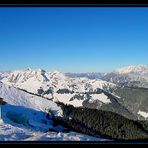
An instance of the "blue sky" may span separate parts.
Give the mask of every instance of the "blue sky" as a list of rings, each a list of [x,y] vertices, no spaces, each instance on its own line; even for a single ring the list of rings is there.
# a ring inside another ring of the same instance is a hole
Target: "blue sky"
[[[148,8],[75,8],[66,8],[0,8],[0,70],[4,70],[23,69],[28,67],[35,68],[41,68],[47,70],[58,70],[62,72],[108,72],[123,66],[135,64],[148,64]]]

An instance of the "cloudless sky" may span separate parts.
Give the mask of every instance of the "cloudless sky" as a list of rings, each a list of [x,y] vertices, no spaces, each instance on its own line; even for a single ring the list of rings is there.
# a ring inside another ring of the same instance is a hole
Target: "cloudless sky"
[[[108,72],[122,66],[140,64],[148,64],[148,8],[100,8],[52,8],[1,8],[0,9],[0,71],[3,70],[23,69],[28,67],[35,68],[41,68],[47,70],[58,70],[62,72]]]

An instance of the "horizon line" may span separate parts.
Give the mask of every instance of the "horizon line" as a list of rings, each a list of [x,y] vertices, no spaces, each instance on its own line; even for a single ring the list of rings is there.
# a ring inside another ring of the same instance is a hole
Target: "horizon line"
[[[12,69],[14,68],[7,70],[0,70],[0,72],[6,72],[17,71],[32,70],[42,70],[46,72],[54,72],[69,73],[109,73],[113,72],[118,69],[131,66],[140,66],[145,65],[143,66],[148,66],[148,64],[127,64],[129,65],[125,65],[112,70],[106,71],[106,72],[101,70],[99,71],[100,70],[96,71],[95,70],[93,71],[78,71],[80,70],[76,71],[67,71],[59,70],[55,68],[54,70],[50,70],[46,68],[34,68],[29,66],[29,67],[20,68]]]

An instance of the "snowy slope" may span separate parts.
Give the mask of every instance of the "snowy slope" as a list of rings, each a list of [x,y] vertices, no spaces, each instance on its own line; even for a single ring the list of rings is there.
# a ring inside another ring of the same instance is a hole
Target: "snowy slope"
[[[3,106],[2,115],[3,120],[5,123],[9,123],[10,121],[8,120],[12,120],[12,122],[15,119],[9,118],[12,116],[16,116],[16,120],[24,120],[20,118],[25,118],[30,126],[34,126],[39,129],[45,131],[46,131],[53,125],[50,125],[50,120],[49,123],[46,119],[46,111],[47,113],[49,109],[53,111],[54,111],[55,115],[61,115],[61,109],[52,101],[44,99],[44,98],[32,95],[12,87],[6,85],[2,83],[0,83],[0,97],[4,99],[4,100],[7,104]],[[43,122],[47,122],[48,123],[47,125]],[[7,115],[10,114],[9,116]]]
[[[55,115],[61,115],[61,109],[53,102],[49,100],[44,99],[44,98],[32,95],[2,83],[0,83],[0,97],[2,97],[7,104],[3,105],[2,108],[2,115],[3,123],[0,123],[0,141],[62,141],[102,141],[105,139],[96,138],[82,134],[70,132],[70,133],[48,132],[47,132],[50,127],[50,129],[54,128],[52,124],[52,120],[47,120],[46,115],[47,109],[50,109],[54,111]],[[24,118],[28,120],[27,124],[20,123],[16,122],[22,117],[26,117]],[[13,116],[8,116],[8,115],[12,115]]]
[[[54,93],[54,100],[52,101],[56,101],[63,102],[65,104],[74,105],[72,106],[77,107],[84,106],[82,104],[84,100],[79,100],[77,99],[70,101],[71,99],[75,94],[62,94]]]
[[[111,103],[111,100],[103,93],[99,94],[93,94],[89,96],[91,96],[93,100],[100,100],[98,101],[105,103],[103,104],[107,104]]]
[[[53,102],[34,95],[31,95],[23,91],[22,91],[10,86],[8,86],[2,83],[0,83],[0,97],[4,98],[4,102],[5,101],[9,104],[18,106],[22,106],[28,108],[33,108],[35,110],[41,111],[45,112],[47,108],[52,108],[52,110],[57,110],[57,112],[60,108]]]
[[[19,127],[13,126],[9,124],[0,124],[0,141],[50,141],[69,141],[109,141],[109,140],[98,138],[93,137],[86,135],[78,133],[70,132],[71,133],[66,133],[48,132],[46,133],[38,131],[35,132],[29,129],[26,129],[22,127]]]
[[[74,132],[66,133],[57,133],[53,132],[51,133],[37,134],[34,136],[24,140],[25,141],[108,141],[110,140],[99,138],[97,138],[83,134],[78,133]]]

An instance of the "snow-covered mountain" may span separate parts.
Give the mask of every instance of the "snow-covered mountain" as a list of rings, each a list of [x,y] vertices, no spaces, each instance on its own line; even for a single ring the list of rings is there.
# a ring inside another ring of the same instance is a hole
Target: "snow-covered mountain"
[[[126,108],[132,113],[140,119],[148,119],[147,116],[148,111],[147,108],[147,103],[148,85],[148,65],[144,65],[141,64],[137,65],[132,65],[120,68],[117,69],[110,73],[107,73],[101,76],[99,73],[99,78],[105,81],[110,82],[116,84],[115,90],[114,88],[112,92],[112,93],[115,97],[116,94],[118,96],[116,100],[118,100],[122,106],[123,105]],[[87,73],[82,75],[76,74],[75,77],[83,77],[87,76]],[[89,105],[93,108],[95,108],[95,105],[93,104]],[[109,103],[109,105],[114,104],[116,103]],[[97,76],[93,78],[97,80]],[[110,100],[112,99],[109,96]],[[70,73],[69,76],[70,77],[71,77]],[[99,96],[96,97],[99,98]],[[113,101],[114,100],[110,101],[113,102]],[[89,104],[85,105],[88,106],[88,105]]]
[[[138,65],[136,66],[130,66],[118,69],[111,73],[106,74],[102,75],[102,79],[89,79],[85,77],[71,77],[57,71],[49,72],[44,71],[46,70],[36,69],[31,69],[29,68],[25,70],[17,70],[8,72],[4,72],[0,74],[0,81],[10,86],[24,90],[32,94],[36,94],[42,97],[44,97],[55,102],[59,101],[65,104],[69,104],[78,107],[82,106],[86,107],[99,109],[112,111],[125,116],[129,118],[135,119],[135,116],[137,116],[137,112],[140,110],[147,112],[147,110],[142,110],[139,104],[136,109],[127,104],[134,104],[134,102],[125,103],[123,96],[119,93],[114,93],[120,85],[125,86],[137,86],[144,87],[148,86],[148,81],[146,80],[148,73],[146,65]]]
[[[72,78],[66,76],[62,73],[57,71],[51,72],[47,72],[41,69],[33,70],[29,68],[29,69],[24,70],[20,70],[2,73],[1,76],[1,82],[10,86],[24,90],[32,94],[36,94],[42,97],[44,97],[55,102],[61,102],[65,104],[73,105],[75,107],[79,107],[84,106],[84,107],[100,109],[104,110],[113,111],[117,113],[133,119],[133,117],[132,113],[128,112],[124,106],[118,102],[118,96],[111,94],[111,90],[115,89],[116,85],[112,83],[97,79],[79,78],[80,77]]]
[[[109,73],[103,77],[101,79],[106,81],[114,83],[118,85],[133,87],[141,87],[148,88],[148,65],[134,65],[132,66],[128,66],[121,68],[118,69],[111,73]]]
[[[32,92],[36,92],[36,88],[40,88],[42,85],[43,84],[49,80],[46,77],[46,75],[44,71],[40,69],[36,70],[32,70],[29,68],[25,70],[18,70],[7,72],[2,73],[0,77],[1,81],[6,84],[17,87],[27,90],[30,90]]]
[[[24,89],[31,92],[36,93],[39,91],[37,90],[41,88],[45,91],[49,88],[53,88],[54,93],[55,92],[59,89],[68,89],[72,91],[81,91],[83,92],[88,91],[92,89],[93,90],[97,88],[101,88],[106,87],[115,86],[114,84],[110,83],[100,80],[91,80],[87,78],[70,78],[64,75],[64,74],[57,71],[51,72],[47,72],[41,69],[33,70],[29,68],[30,69],[22,70],[18,70],[9,72],[5,72],[1,74],[0,75],[0,79],[3,83],[14,86],[19,88]]]
[[[48,112],[49,109],[53,111],[55,114],[55,116],[62,116],[61,108],[57,106],[57,104],[52,101],[46,99],[35,95],[32,95],[26,92],[19,90],[18,89],[7,85],[0,82],[0,98],[3,98],[6,103],[6,104],[3,108],[2,119],[5,121],[7,118],[8,113],[13,114],[18,114],[18,116],[22,114],[23,116],[27,118],[28,122],[31,124],[40,125],[41,130],[43,125],[43,130],[45,126],[46,131],[47,130],[50,128],[44,125],[44,124],[42,125],[42,120],[45,120],[45,117]],[[7,123],[7,120],[6,121]]]
[[[133,65],[122,67],[117,69],[112,72],[108,73],[66,73],[67,76],[72,77],[79,77],[83,78],[86,77],[93,80],[94,79],[100,79],[109,82],[119,85],[125,86],[136,87],[141,87],[148,88],[148,65],[138,64],[140,65]]]
[[[144,65],[141,64],[137,65],[132,65],[120,68],[115,70],[115,73],[121,74],[125,74],[134,73],[144,74],[148,73],[148,65]]]
[[[52,108],[50,109],[57,111],[57,113],[60,109],[54,102],[43,98],[35,95],[32,95],[23,91],[17,89],[13,87],[7,85],[0,82],[0,97],[5,99],[3,100],[9,104],[17,106],[21,106],[27,108],[33,109],[38,111],[47,112],[47,110],[45,109]]]
[[[84,93],[97,91],[95,90],[99,89],[97,88],[107,90],[116,86],[115,84],[108,82],[100,80],[91,80],[87,78],[71,78],[66,76],[62,73],[57,71],[51,72],[47,72],[43,70],[39,69],[35,70],[29,68],[25,70],[18,70],[9,72],[5,72],[0,75],[0,81],[6,84],[26,91],[46,97],[55,101],[59,101],[76,106],[82,106],[83,101],[88,99],[85,96]],[[103,101],[105,97],[103,96],[105,96],[102,92],[102,95],[98,96],[98,98],[96,96],[92,96],[92,100],[96,100],[96,98],[98,99]],[[106,99],[105,103],[109,103],[110,101]]]
[[[91,72],[93,73],[88,72],[90,73],[65,73],[66,76],[74,78],[79,77],[83,78],[84,77],[88,78],[89,79],[100,79],[106,75],[108,73],[99,73]]]
[[[47,117],[48,108],[49,109],[53,112],[55,116],[62,116],[61,108],[57,106],[57,104],[52,101],[46,99],[35,95],[32,95],[28,93],[13,87],[7,85],[0,82],[0,98],[3,98],[6,103],[5,105],[2,105],[2,121],[4,122],[0,122],[0,141],[105,141],[105,139],[98,138],[92,137],[87,135],[74,132],[64,133],[61,130],[62,127],[53,125],[52,120],[48,118]],[[50,132],[49,129],[53,130],[55,131]]]
[[[80,77],[78,76],[74,77],[68,76],[60,72],[56,71],[51,72],[47,72],[41,69],[34,69],[18,70],[0,73],[0,97],[5,99],[3,100],[8,103],[3,108],[3,118],[4,124],[0,124],[2,136],[0,136],[0,140],[7,140],[7,135],[11,134],[13,140],[19,139],[28,140],[46,140],[58,138],[59,140],[68,139],[72,138],[81,140],[85,139],[90,140],[96,140],[96,139],[83,135],[76,133],[70,133],[66,134],[62,133],[58,135],[58,133],[42,133],[49,129],[53,129],[52,121],[46,120],[46,113],[50,110],[52,110],[56,116],[62,116],[62,111],[60,107],[58,107],[56,103],[57,101],[72,105],[75,107],[79,107],[81,106],[89,108],[114,112],[124,116],[131,119],[147,119],[147,89],[137,89],[122,87],[119,85],[128,86],[136,86],[137,83],[139,87],[144,86],[148,86],[148,70],[146,65],[139,65],[137,66],[130,66],[115,70],[114,72],[102,75],[101,79],[90,79],[86,77]],[[10,120],[12,116],[18,116],[18,120],[20,117],[25,123],[27,120],[27,126],[19,125],[15,124]],[[16,130],[21,137],[16,136],[16,138],[13,139],[14,135],[15,134],[12,130]],[[7,134],[4,130],[9,129]]]

